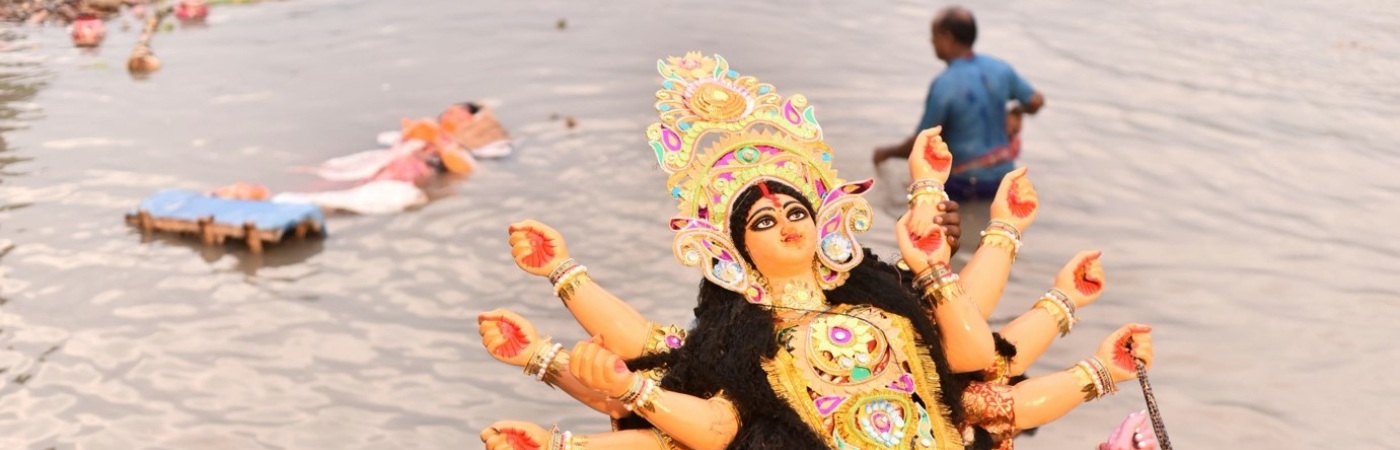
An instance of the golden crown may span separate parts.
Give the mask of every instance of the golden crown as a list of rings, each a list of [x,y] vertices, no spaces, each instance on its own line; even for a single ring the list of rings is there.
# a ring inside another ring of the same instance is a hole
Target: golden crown
[[[661,121],[648,127],[647,134],[662,169],[670,175],[666,184],[671,195],[679,201],[680,214],[670,222],[677,235],[673,246],[677,257],[684,265],[704,265],[706,277],[726,288],[747,295],[752,302],[766,302],[764,288],[734,247],[727,224],[736,195],[760,181],[775,181],[795,188],[814,206],[819,230],[819,277],[825,289],[841,285],[848,271],[862,260],[863,252],[853,236],[870,228],[870,206],[859,194],[870,188],[871,180],[846,184],[832,167],[833,150],[822,141],[822,130],[804,96],[797,94],[784,100],[773,86],[734,71],[722,57],[691,53],[658,61],[658,70],[664,78],[655,105]]]

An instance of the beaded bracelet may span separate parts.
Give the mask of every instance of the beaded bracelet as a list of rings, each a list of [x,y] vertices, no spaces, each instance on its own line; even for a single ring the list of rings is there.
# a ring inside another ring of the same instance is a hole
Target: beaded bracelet
[[[570,431],[561,431],[557,425],[552,428],[550,441],[547,450],[584,450],[587,445],[587,439],[582,436],[574,436]]]
[[[1104,390],[1102,395],[1110,395],[1116,393],[1118,390],[1110,372],[1105,363],[1095,356],[1088,359],[1097,371],[1099,377],[1102,381]]]
[[[953,273],[952,269],[945,264],[940,263],[935,265],[934,272],[938,274],[938,281],[924,287],[924,296],[931,300],[935,308],[940,306],[950,299],[959,299],[964,295],[962,284],[958,282],[959,278],[958,273]]]
[[[950,198],[940,183],[933,180],[919,180],[909,186],[907,197],[908,203],[911,208],[917,205],[932,203],[936,203],[949,200]],[[930,201],[930,197],[935,198]]]
[[[1069,370],[1077,375],[1084,387],[1082,390],[1085,394],[1085,402],[1116,393],[1117,389],[1106,366],[1096,357],[1090,357],[1078,363]]]
[[[1020,239],[1008,231],[998,228],[990,227],[980,233],[982,245],[1006,249],[1014,261],[1022,245]]]
[[[559,282],[554,285],[554,295],[567,302],[571,300],[576,289],[586,282],[591,281],[587,274],[587,267],[582,265],[578,265],[561,276]]]
[[[933,285],[937,284],[938,278],[937,272],[931,266],[917,275],[914,281],[914,286],[921,290],[926,290]]]
[[[1060,332],[1061,337],[1068,335],[1072,329],[1079,321],[1073,302],[1069,301],[1065,295],[1057,289],[1052,288],[1036,302],[1033,308],[1040,308],[1044,309],[1056,319]]]
[[[526,365],[525,369],[525,373],[533,377],[538,381],[545,381],[546,376],[556,373],[560,370],[562,365],[555,360],[562,352],[563,344],[551,344],[547,339],[537,350]]]
[[[565,274],[572,269],[580,265],[577,261],[572,258],[569,258],[559,264],[548,276],[548,278],[552,284],[557,285],[564,274]]]
[[[994,220],[989,221],[988,226],[990,228],[996,228],[1010,233],[1015,240],[1021,240],[1022,234],[1018,227],[1011,223],[1003,220]]]
[[[912,195],[918,192],[932,192],[943,191],[943,186],[940,182],[930,179],[921,179],[913,182],[908,186],[906,190],[908,194]]]
[[[1077,306],[1064,291],[1053,287],[1048,290],[1044,296],[1054,298],[1065,306],[1071,316],[1076,316],[1077,312]]]
[[[939,261],[932,264],[917,276],[915,282],[920,289],[927,289],[931,287],[939,286],[956,281],[957,275],[947,263]]]
[[[629,411],[635,411],[640,410],[650,412],[654,412],[657,407],[656,396],[660,390],[655,381],[645,376],[634,376],[628,389],[621,395],[615,398]]]
[[[1042,297],[1034,304],[1033,309],[1038,308],[1044,310],[1052,316],[1055,320],[1059,329],[1061,337],[1067,335],[1072,325],[1067,311],[1058,302],[1051,298]]]

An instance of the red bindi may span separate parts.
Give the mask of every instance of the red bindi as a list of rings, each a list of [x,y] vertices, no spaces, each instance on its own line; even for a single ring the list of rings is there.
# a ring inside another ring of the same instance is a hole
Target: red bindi
[[[766,182],[760,182],[758,185],[762,193],[762,197],[766,198],[772,202],[775,208],[781,208],[780,202],[776,195],[773,194],[768,187]]]

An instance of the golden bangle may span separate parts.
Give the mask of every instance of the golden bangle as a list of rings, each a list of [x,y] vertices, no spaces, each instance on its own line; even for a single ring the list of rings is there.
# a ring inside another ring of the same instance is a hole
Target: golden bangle
[[[742,428],[742,417],[733,402],[725,395],[723,390],[721,390],[708,400],[713,403],[719,403],[730,410],[734,417],[736,428]]]
[[[646,377],[634,376],[630,382],[628,389],[622,394],[616,397],[615,399],[624,404],[630,407],[641,395],[646,383]]]
[[[555,346],[552,342],[550,337],[546,336],[542,338],[540,344],[531,355],[527,361],[524,368],[524,373],[528,375],[533,375],[538,373],[544,354],[552,350]]]
[[[1053,317],[1056,321],[1062,337],[1068,333],[1071,326],[1066,310],[1064,312],[1064,307],[1055,300],[1051,298],[1040,298],[1033,307],[1043,309]]]
[[[653,428],[652,430],[662,450],[683,450],[683,448],[676,444],[671,437],[657,428]]]
[[[936,284],[937,280],[937,276],[933,267],[930,266],[916,276],[914,281],[915,285],[921,289],[926,290]]]
[[[981,236],[985,239],[992,236],[1000,236],[1010,240],[1015,243],[1016,243],[1018,248],[1021,240],[1018,236],[1008,231],[994,227],[989,227],[981,232]]]
[[[1081,387],[1080,391],[1083,393],[1085,402],[1091,401],[1099,397],[1099,391],[1095,382],[1094,377],[1081,363],[1074,366],[1067,370],[1075,375],[1078,380]]]
[[[1021,237],[1017,236],[1010,231],[999,229],[996,227],[987,227],[986,230],[981,231],[981,244],[1004,249],[1011,253],[1011,259],[1016,259],[1016,255],[1021,251]]]
[[[629,411],[653,413],[658,410],[667,411],[665,407],[660,404],[658,397],[661,392],[659,383],[640,375],[634,377],[634,382],[627,392],[617,399],[625,405]]]
[[[989,221],[988,226],[989,229],[999,229],[1010,233],[1014,239],[1019,240],[1021,239],[1021,232],[1015,225],[1005,221],[993,219]]]
[[[555,288],[555,295],[566,302],[571,301],[574,294],[578,287],[591,280],[586,271],[581,269],[566,274]]]
[[[912,207],[917,205],[932,204],[936,204],[945,201],[949,199],[948,195],[944,192],[940,190],[922,190],[908,196],[908,205]]]
[[[955,276],[951,281],[943,282],[925,289],[925,296],[931,300],[935,308],[949,300],[961,298],[965,295],[964,288]]]
[[[1010,376],[1010,359],[1005,356],[998,355],[994,361],[994,365],[984,371],[984,380],[989,383],[996,384],[1009,384]]]
[[[560,430],[556,424],[551,431],[550,440],[545,447],[546,450],[585,450],[588,442],[586,437],[582,436],[573,435],[572,432]]]
[[[564,351],[559,351],[548,363],[541,377],[541,381],[552,388],[557,388],[557,382],[559,374],[567,370],[569,359],[569,354]]]

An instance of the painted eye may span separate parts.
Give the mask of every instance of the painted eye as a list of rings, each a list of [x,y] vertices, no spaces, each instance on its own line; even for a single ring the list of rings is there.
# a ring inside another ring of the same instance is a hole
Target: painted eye
[[[751,226],[752,230],[758,231],[765,230],[774,227],[776,224],[776,220],[770,216],[766,216],[755,221]]]
[[[800,207],[789,210],[788,215],[788,220],[793,221],[798,221],[807,219],[809,217],[808,213],[805,209]]]

